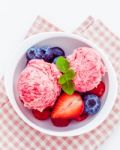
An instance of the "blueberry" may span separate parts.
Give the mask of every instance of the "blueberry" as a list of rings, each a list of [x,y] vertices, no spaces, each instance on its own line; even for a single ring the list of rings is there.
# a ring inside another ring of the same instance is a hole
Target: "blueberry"
[[[26,53],[26,56],[27,60],[36,59],[43,59],[47,62],[52,62],[54,58],[54,56],[53,52],[49,46],[45,46],[41,47],[34,46],[30,48],[29,48]]]
[[[43,46],[45,47],[41,47],[40,49],[43,53],[42,58],[47,62],[52,62],[54,58],[54,56],[53,52],[49,46]]]
[[[88,94],[83,96],[85,107],[85,112],[92,115],[97,113],[100,109],[101,105],[101,101],[100,101],[99,97],[93,94]]]
[[[40,47],[40,49],[43,53],[44,51],[44,55],[48,50],[49,52],[50,47],[48,46],[44,46]]]
[[[53,60],[53,63],[56,64],[56,62],[58,58],[59,57],[55,57]]]
[[[29,48],[26,53],[26,56],[27,60],[36,59],[41,59],[42,57],[41,58],[41,53],[39,47],[34,46],[30,48]]]
[[[55,57],[61,56],[65,56],[65,53],[62,48],[58,47],[54,47],[50,48],[52,49]]]

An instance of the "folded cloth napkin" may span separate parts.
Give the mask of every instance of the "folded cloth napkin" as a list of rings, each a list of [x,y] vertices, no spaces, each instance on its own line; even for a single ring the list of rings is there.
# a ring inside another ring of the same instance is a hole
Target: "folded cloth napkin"
[[[111,112],[105,121],[99,126],[95,129],[90,132],[83,135],[72,137],[56,137],[43,134],[30,127],[22,120],[19,117],[15,112],[12,107],[8,100],[8,99],[5,93],[4,84],[3,80],[1,80],[0,85],[0,149],[3,150],[11,150],[15,149],[20,150],[55,150],[93,150],[98,149],[101,144],[107,139],[114,127],[118,122],[120,119],[120,99],[118,96],[116,102]],[[120,39],[111,32],[102,22],[91,17],[88,17],[82,25],[76,30],[73,33],[82,35],[83,36],[94,42],[98,46],[106,51],[113,64],[116,71],[119,76],[120,72]],[[26,37],[30,36],[39,32],[61,31],[61,30],[42,18],[38,16],[28,33]],[[118,79],[119,85],[120,83],[120,75]],[[120,95],[120,91],[119,90],[118,95]]]

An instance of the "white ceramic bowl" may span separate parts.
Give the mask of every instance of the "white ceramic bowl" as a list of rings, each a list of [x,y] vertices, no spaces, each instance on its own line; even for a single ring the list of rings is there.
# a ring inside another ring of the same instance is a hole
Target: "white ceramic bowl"
[[[16,51],[16,55],[9,60],[10,63],[9,63],[5,72],[5,85],[8,97],[9,97],[10,102],[17,113],[28,125],[39,131],[50,135],[59,136],[74,136],[82,134],[88,132],[92,130],[102,123],[106,117],[107,117],[113,106],[117,93],[117,82],[115,72],[109,60],[103,50],[98,48],[92,43],[86,39],[80,36],[74,35],[75,34],[63,33],[54,32],[50,33],[41,33],[33,36],[27,39],[21,44]],[[61,128],[60,128],[53,126],[50,120],[44,121],[40,121],[36,119],[35,119],[30,110],[29,110],[23,106],[23,105],[19,99],[18,92],[16,87],[18,76],[20,73],[24,68],[26,64],[26,60],[25,56],[26,50],[32,46],[37,45],[41,46],[46,45],[54,46],[58,46],[64,49],[66,54],[67,55],[71,54],[75,48],[81,47],[82,46],[86,46],[91,47],[98,51],[102,58],[104,64],[105,64],[107,71],[103,79],[105,83],[106,87],[105,94],[103,95],[101,99],[102,105],[100,110],[97,114],[92,117],[90,117],[84,121],[80,122],[72,121],[69,126]]]

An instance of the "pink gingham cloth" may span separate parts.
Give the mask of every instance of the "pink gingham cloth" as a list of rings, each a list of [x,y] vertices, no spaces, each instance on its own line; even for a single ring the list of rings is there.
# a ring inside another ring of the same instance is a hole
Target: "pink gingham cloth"
[[[13,149],[22,150],[93,150],[98,149],[101,144],[106,140],[112,131],[113,129],[120,119],[120,91],[118,91],[118,96],[115,104],[111,112],[105,121],[98,127],[92,131],[86,134],[74,137],[57,137],[46,135],[37,131],[29,126],[22,120],[19,117],[15,112],[12,107],[8,100],[7,96],[6,96],[3,82],[3,78],[0,83],[0,150],[15,150]],[[84,23],[77,29],[73,32],[76,34],[79,34],[87,38],[106,51],[109,56],[109,57],[113,64],[116,71],[119,76],[118,81],[120,86],[120,83],[120,48],[120,39],[111,32],[100,20],[96,20],[92,17],[88,17]],[[29,31],[27,35],[27,37],[37,33],[40,32],[61,31],[56,27],[47,21],[40,17],[37,17],[37,18]]]

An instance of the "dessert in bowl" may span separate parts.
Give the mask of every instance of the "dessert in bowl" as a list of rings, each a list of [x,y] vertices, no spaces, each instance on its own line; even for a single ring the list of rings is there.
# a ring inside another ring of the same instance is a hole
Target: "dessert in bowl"
[[[82,134],[91,130],[98,126],[107,116],[111,110],[113,106],[115,99],[117,91],[117,85],[116,76],[113,68],[109,60],[106,55],[102,50],[98,48],[92,43],[86,39],[82,37],[73,34],[61,33],[40,33],[24,41],[24,42],[18,49],[16,55],[9,65],[5,73],[5,80],[6,90],[11,103],[14,108],[20,117],[28,124],[32,127],[42,132],[50,135],[61,136],[73,136]],[[60,67],[64,65],[68,67]],[[48,53],[52,50],[53,53]]]

